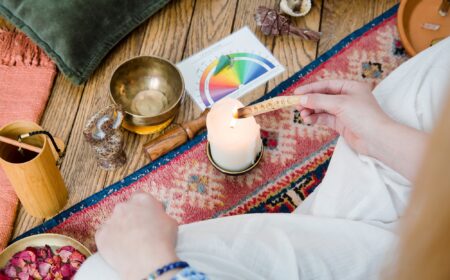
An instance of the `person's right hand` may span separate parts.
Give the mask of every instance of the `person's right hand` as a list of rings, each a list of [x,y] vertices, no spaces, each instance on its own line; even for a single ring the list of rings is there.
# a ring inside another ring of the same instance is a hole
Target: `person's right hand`
[[[305,124],[317,124],[326,126],[338,132],[355,151],[362,154],[371,155],[372,146],[371,143],[382,132],[382,128],[388,124],[395,123],[382,110],[373,96],[371,86],[365,83],[346,80],[324,80],[301,86],[295,90],[295,94],[302,95],[300,113]]]
[[[163,206],[160,202],[150,195],[143,192],[137,192],[126,202],[117,204],[111,216],[102,226],[97,232],[95,238],[98,250],[103,259],[115,270],[119,273],[122,279],[143,279],[158,268],[162,266],[178,260],[175,250],[178,228],[177,222],[165,213]],[[171,271],[163,276],[161,279],[169,277],[177,271]]]

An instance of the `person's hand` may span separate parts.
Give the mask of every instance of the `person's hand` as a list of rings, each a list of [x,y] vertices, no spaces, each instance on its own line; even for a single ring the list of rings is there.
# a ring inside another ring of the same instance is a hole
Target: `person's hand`
[[[338,132],[354,150],[362,154],[371,155],[372,146],[372,142],[378,134],[382,133],[382,129],[385,125],[393,122],[382,110],[373,96],[371,86],[365,83],[345,80],[324,80],[305,85],[300,87],[295,90],[295,94],[303,95],[301,102],[300,114],[305,124],[316,124],[326,126]]]
[[[103,259],[115,270],[119,273],[122,279],[144,279],[152,272],[162,266],[178,260],[175,251],[178,227],[176,221],[167,215],[164,210],[162,204],[150,195],[142,192],[139,192],[134,194],[128,202],[117,204],[111,216],[97,232],[95,237],[98,250]]]

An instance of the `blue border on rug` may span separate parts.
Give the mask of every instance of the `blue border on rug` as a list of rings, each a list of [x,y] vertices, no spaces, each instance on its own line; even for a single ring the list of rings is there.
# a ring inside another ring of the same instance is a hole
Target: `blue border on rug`
[[[206,139],[206,131],[180,147],[151,163],[143,167],[132,174],[102,190],[94,194],[57,215],[53,218],[19,236],[10,242],[11,243],[28,236],[40,233],[47,232],[61,223],[74,214],[99,202],[108,196],[125,187],[128,186],[161,166],[166,164],[172,160]],[[374,27],[380,24],[391,17],[397,12],[398,4],[393,7],[364,26],[350,34],[329,50],[322,55],[273,89],[273,90],[253,103],[259,102],[276,96],[283,92],[301,78],[311,72],[321,64],[338,53],[352,42]]]

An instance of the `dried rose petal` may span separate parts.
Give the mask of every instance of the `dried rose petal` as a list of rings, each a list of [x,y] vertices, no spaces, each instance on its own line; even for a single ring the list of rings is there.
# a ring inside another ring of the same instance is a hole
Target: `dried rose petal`
[[[53,254],[50,247],[47,244],[45,247],[41,248],[37,248],[37,257],[42,259],[46,259],[46,258],[54,256],[53,255]]]
[[[54,274],[54,279],[57,280],[63,280],[63,277],[61,272],[59,271]]]
[[[35,248],[31,247],[27,247],[23,253],[22,252],[21,257],[27,262],[35,262],[36,260],[37,254],[37,250]]]
[[[25,260],[22,258],[21,258],[14,256],[10,261],[12,265],[19,268],[23,268],[26,264]]]
[[[54,268],[55,267],[58,267],[58,269],[61,265],[62,261],[60,256],[56,255],[54,255],[52,259],[53,263]]]
[[[9,277],[17,277],[17,270],[14,266],[10,265],[9,265],[5,268],[4,273]]]
[[[82,262],[75,261],[71,261],[70,264],[75,270],[78,270],[81,266]]]
[[[53,264],[54,263],[53,256],[51,257],[49,257],[43,260],[43,262],[50,264]]]
[[[30,276],[29,275],[27,272],[23,272],[23,271],[19,273],[18,276],[20,280],[32,280],[34,279]]]
[[[81,262],[85,262],[83,261],[87,258],[84,255],[79,252],[79,251],[76,250],[71,254],[70,259],[71,263],[72,261]]]
[[[73,253],[67,250],[62,250],[56,253],[60,256],[60,257],[63,263],[67,263],[69,259],[69,258],[72,254]]]
[[[69,264],[65,264],[61,266],[61,273],[63,277],[69,277],[73,275],[72,269],[70,265]]]
[[[0,280],[10,279],[19,280],[41,279],[46,280],[67,280],[72,279],[78,269],[84,261],[87,258],[72,246],[65,246],[58,249],[55,254],[47,244],[45,247],[27,247],[26,249],[15,254],[4,268],[0,272]]]
[[[43,262],[39,264],[39,272],[42,277],[43,277],[47,276],[50,270],[51,266],[51,264],[44,262]]]
[[[74,252],[75,250],[75,248],[71,246],[64,246],[56,250],[56,254],[58,254],[62,251],[64,250],[65,251]]]
[[[40,279],[42,278],[37,268],[34,268],[27,273],[34,279]]]
[[[0,272],[0,280],[8,280],[11,279],[7,276],[1,271]]]

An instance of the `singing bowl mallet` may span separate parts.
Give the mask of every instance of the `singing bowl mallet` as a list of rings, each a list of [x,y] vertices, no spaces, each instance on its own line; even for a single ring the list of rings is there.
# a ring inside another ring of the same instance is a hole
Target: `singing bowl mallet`
[[[144,145],[144,151],[152,162],[155,160],[178,147],[185,143],[189,140],[195,137],[200,131],[206,127],[206,119],[209,109],[206,109],[197,119],[180,124],[176,124],[173,128],[168,130],[158,137],[152,140]]]
[[[19,141],[2,136],[0,136],[0,142],[2,142],[15,146],[19,148],[28,150],[34,152],[38,154],[41,153],[42,149],[42,148],[37,147],[23,142],[19,142]]]

